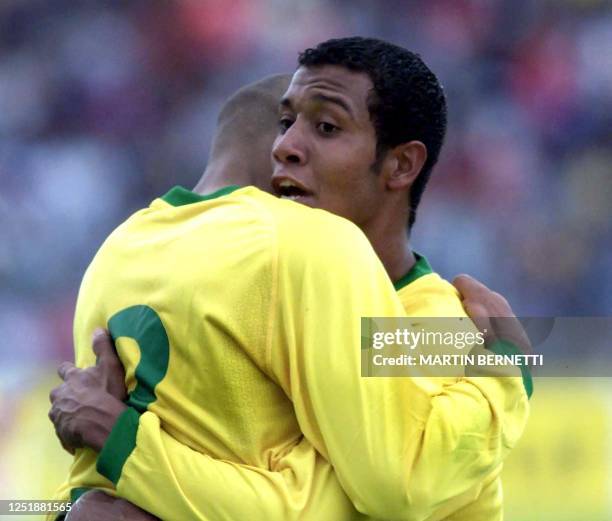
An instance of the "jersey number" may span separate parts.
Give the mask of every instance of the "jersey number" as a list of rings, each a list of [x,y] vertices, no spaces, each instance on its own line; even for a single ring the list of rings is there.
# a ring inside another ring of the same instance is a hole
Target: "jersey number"
[[[147,411],[147,406],[156,400],[155,388],[165,376],[168,368],[169,358],[169,343],[167,334],[159,315],[151,308],[144,305],[136,305],[124,309],[112,316],[108,322],[108,328],[115,342],[121,337],[131,338],[136,342],[140,351],[140,360],[135,371],[136,387],[129,395],[126,403],[141,413]]]

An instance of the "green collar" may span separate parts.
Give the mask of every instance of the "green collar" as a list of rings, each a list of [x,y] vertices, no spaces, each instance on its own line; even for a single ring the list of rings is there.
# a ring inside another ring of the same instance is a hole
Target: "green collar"
[[[425,257],[413,252],[417,261],[410,270],[400,279],[394,282],[394,288],[398,291],[409,284],[421,277],[428,274],[433,273],[433,270]]]
[[[201,195],[177,185],[160,198],[172,206],[180,206],[214,199],[229,194],[242,187],[236,185],[232,185],[220,189],[210,194]]]

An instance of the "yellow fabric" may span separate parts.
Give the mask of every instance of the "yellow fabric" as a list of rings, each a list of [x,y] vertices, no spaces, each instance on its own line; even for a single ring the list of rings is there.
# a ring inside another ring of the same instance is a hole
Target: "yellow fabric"
[[[116,492],[163,519],[360,519],[342,489],[359,510],[380,519],[437,520],[477,499],[485,475],[495,472],[523,429],[527,414],[527,402],[520,378],[444,379],[418,378],[360,378],[360,316],[401,316],[404,308],[365,237],[353,225],[330,214],[277,199],[250,187],[219,198],[176,207],[159,200],[130,218],[109,237],[87,271],[80,292],[75,321],[76,362],[81,367],[94,364],[90,334],[126,306],[147,305],[161,318],[170,343],[168,371],[155,390],[155,399],[141,417],[135,447],[124,466]],[[65,498],[72,487],[100,487],[113,492],[113,484],[95,472],[95,453],[85,449],[77,455],[68,480],[58,494]],[[455,294],[453,305],[426,298],[412,310],[415,316],[445,316],[448,309],[463,314]],[[142,356],[132,341],[118,340],[118,350],[134,388],[134,367]],[[441,280],[434,275],[423,277],[403,290],[410,296],[410,287],[438,291]],[[318,453],[303,440],[302,432]]]

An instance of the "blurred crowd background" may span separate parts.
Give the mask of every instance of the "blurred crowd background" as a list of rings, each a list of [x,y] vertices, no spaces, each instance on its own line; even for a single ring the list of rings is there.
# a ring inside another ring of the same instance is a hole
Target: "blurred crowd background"
[[[80,277],[104,237],[129,214],[178,183],[191,189],[206,165],[209,144],[220,105],[237,87],[271,73],[293,71],[299,51],[327,38],[357,34],[384,38],[420,53],[445,86],[449,107],[449,126],[446,144],[419,211],[413,243],[442,275],[450,278],[459,272],[471,273],[507,296],[518,314],[529,316],[612,316],[612,4],[599,0],[155,0],[1,0],[0,5],[0,409],[0,496],[27,497],[50,493],[34,479],[63,459],[37,419],[46,415],[46,397],[56,363],[72,357],[72,317]],[[516,459],[515,482],[525,484],[538,452],[536,444],[528,457]],[[589,436],[598,436],[610,462],[610,421],[602,418],[600,428],[589,428]],[[509,489],[516,520],[537,518],[519,512],[530,501]],[[594,487],[612,493],[610,465]],[[585,521],[610,518],[602,502]],[[608,417],[605,399],[587,419]],[[584,461],[583,449],[573,447],[575,461]],[[557,410],[547,402],[545,415]],[[601,447],[589,437],[590,447]]]

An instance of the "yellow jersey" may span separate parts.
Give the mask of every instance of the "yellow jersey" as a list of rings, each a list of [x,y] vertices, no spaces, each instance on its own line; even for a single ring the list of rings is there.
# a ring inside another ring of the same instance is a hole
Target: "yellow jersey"
[[[230,187],[205,197],[177,187],[126,221],[104,243],[88,269],[81,286],[75,318],[76,360],[80,368],[94,364],[90,335],[97,326],[109,327],[126,370],[130,407],[119,419],[99,457],[90,449],[79,450],[59,497],[75,496],[86,487],[97,487],[122,496],[163,519],[270,519],[269,512],[284,512],[278,519],[307,519],[359,519],[354,507],[376,519],[429,519],[437,511],[457,510],[456,497],[462,505],[501,462],[522,431],[527,415],[527,400],[519,378],[488,378],[478,385],[467,379],[443,380],[416,378],[360,378],[360,316],[404,316],[403,308],[383,268],[363,234],[347,220],[272,197],[252,187]],[[243,472],[254,474],[264,485],[253,489]],[[423,486],[424,475],[429,483],[442,481],[444,488]],[[421,316],[437,316],[432,312],[420,310]],[[246,514],[241,504],[254,505]],[[223,491],[230,501],[219,501]]]

